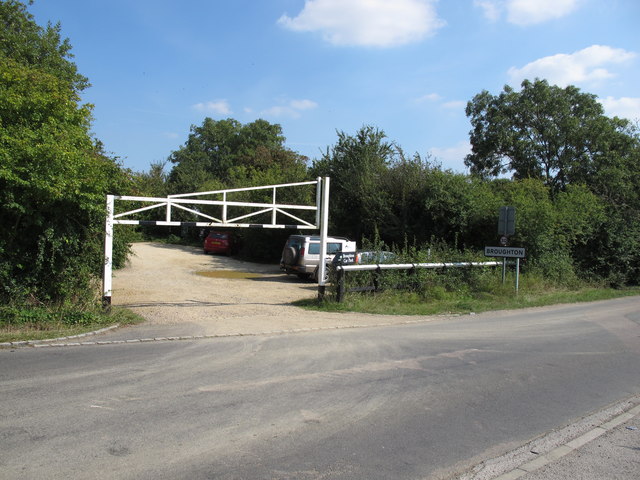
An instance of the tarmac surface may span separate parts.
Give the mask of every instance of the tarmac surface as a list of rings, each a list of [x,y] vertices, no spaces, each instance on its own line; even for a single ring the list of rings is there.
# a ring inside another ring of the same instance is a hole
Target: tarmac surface
[[[592,415],[574,424],[557,431],[553,431],[498,458],[487,460],[478,465],[470,472],[455,479],[458,480],[564,480],[568,479],[591,480],[630,480],[640,478],[640,396],[636,396]]]
[[[242,281],[196,276],[200,271],[214,269],[240,269],[255,268],[240,262],[236,265],[232,259],[205,256],[185,247],[171,247],[148,244],[137,244],[133,264],[118,273],[113,285],[119,296],[116,303],[131,309],[149,320],[145,323],[127,328],[106,329],[86,335],[34,342],[16,342],[0,344],[0,348],[32,347],[39,348],[60,348],[84,345],[149,342],[166,342],[246,335],[272,335],[319,330],[424,323],[444,317],[380,316],[376,315],[305,312],[288,304],[292,299],[316,295],[315,286],[289,280],[271,267],[256,268],[259,278]],[[508,480],[521,478],[526,480],[597,479],[640,480],[640,393],[590,415],[575,424],[549,433],[497,458],[488,459],[455,479],[462,480]],[[161,284],[163,279],[175,280],[180,277],[180,290],[169,289]],[[218,293],[228,300],[231,287],[234,304],[215,297]],[[163,269],[170,264],[174,266],[170,274],[153,268]],[[221,317],[211,318],[212,305]],[[243,284],[252,290],[251,295],[241,290]],[[256,293],[265,295],[256,302]],[[285,296],[275,299],[274,292]],[[162,261],[157,260],[159,256],[169,256]],[[181,265],[182,271],[177,271],[175,265]]]
[[[456,476],[454,480],[562,480],[569,479],[592,480],[636,480],[640,478],[640,395],[623,400],[560,430],[553,431],[497,458],[487,459],[463,475]],[[59,348],[86,345],[99,345],[146,342],[169,342],[233,336],[283,334],[325,329],[354,328],[364,328],[368,326],[366,320],[346,325],[338,325],[265,332],[257,325],[252,333],[244,323],[242,332],[231,332],[208,334],[204,333],[194,325],[141,325],[119,329],[107,329],[78,337],[63,338],[49,341],[14,343],[12,347],[27,346],[38,348]]]

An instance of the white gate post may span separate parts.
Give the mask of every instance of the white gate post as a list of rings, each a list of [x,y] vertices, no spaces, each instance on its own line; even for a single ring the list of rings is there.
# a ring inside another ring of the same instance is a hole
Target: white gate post
[[[113,252],[113,234],[114,204],[114,195],[107,195],[106,205],[107,211],[105,226],[104,262],[103,279],[103,293],[102,302],[104,307],[107,308],[111,305],[112,287],[112,270],[113,262],[112,258]]]
[[[322,192],[322,201],[321,210],[322,208],[320,231],[320,251],[318,269],[318,295],[319,299],[323,299],[326,288],[325,284],[326,262],[328,227],[329,205],[329,199],[330,177],[324,177]]]
[[[276,205],[276,192],[277,188],[275,187],[274,186],[272,193],[272,206],[273,204],[272,213],[272,225],[276,225],[277,214]]]
[[[228,208],[227,201],[227,193],[225,192],[223,192],[223,203],[222,208],[223,206],[222,217],[222,222],[225,223],[227,222],[227,206]]]
[[[317,182],[316,193],[316,219],[315,224],[320,228],[322,212],[321,208],[322,196],[322,186],[323,184],[322,177],[317,177],[316,182]]]

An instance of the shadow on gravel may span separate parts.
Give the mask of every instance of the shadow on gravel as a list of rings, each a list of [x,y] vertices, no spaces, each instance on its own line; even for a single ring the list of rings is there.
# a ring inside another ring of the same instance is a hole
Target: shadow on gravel
[[[204,256],[203,250],[200,248],[194,246],[180,245],[161,243],[155,243],[151,242],[153,243],[148,243],[148,245],[155,248],[172,250],[175,251],[180,251],[194,255]]]
[[[291,302],[274,303],[260,302],[245,302],[239,303],[235,302],[233,303],[213,302],[197,301],[178,302],[143,302],[135,303],[119,304],[118,307],[129,308],[160,307],[170,307],[168,308],[177,307],[185,308],[196,307],[231,307],[245,305],[285,306],[296,306]]]
[[[307,285],[301,288],[309,290],[316,288],[317,284],[314,283],[307,280],[302,280],[294,276],[289,276],[284,274],[268,275],[262,275],[260,277],[248,278],[248,280],[260,282],[272,282],[276,283],[297,284]]]

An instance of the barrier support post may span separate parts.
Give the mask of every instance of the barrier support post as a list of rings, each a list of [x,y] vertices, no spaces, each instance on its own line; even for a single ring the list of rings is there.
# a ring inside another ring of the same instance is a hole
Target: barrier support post
[[[337,271],[338,290],[337,291],[337,302],[342,302],[345,292],[345,271],[341,268],[340,267]]]
[[[502,262],[502,284],[504,285],[506,281],[506,257],[503,257]]]
[[[322,208],[320,231],[320,251],[318,267],[318,299],[322,300],[325,294],[326,288],[325,282],[327,245],[328,227],[329,203],[329,199],[330,177],[324,177],[322,184]]]
[[[113,238],[114,202],[114,195],[107,195],[106,205],[107,213],[105,225],[104,259],[103,280],[103,289],[102,304],[105,309],[110,308],[111,304],[112,291],[113,243]]]

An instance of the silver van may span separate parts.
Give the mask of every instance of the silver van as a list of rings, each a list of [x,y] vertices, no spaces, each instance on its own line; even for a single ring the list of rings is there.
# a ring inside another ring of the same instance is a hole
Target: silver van
[[[287,240],[283,249],[279,268],[289,274],[296,274],[298,277],[306,279],[313,277],[314,281],[318,279],[318,269],[320,253],[320,236],[298,235],[291,235]],[[356,242],[342,237],[327,237],[327,253],[325,261],[328,266],[338,252],[356,252]]]

